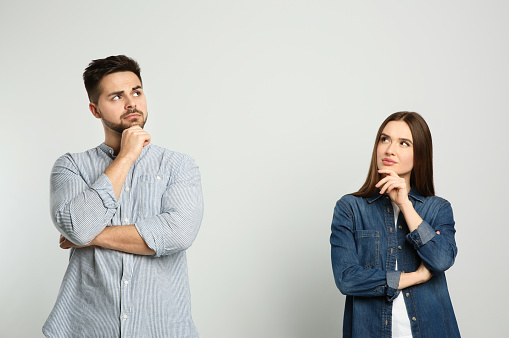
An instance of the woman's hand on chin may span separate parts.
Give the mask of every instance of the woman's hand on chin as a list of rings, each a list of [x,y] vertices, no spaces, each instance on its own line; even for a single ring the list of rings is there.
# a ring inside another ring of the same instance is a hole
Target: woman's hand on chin
[[[378,170],[379,174],[385,175],[375,186],[380,189],[380,194],[386,193],[391,199],[396,204],[401,208],[404,204],[409,202],[408,195],[407,185],[405,179],[400,177],[392,170]]]

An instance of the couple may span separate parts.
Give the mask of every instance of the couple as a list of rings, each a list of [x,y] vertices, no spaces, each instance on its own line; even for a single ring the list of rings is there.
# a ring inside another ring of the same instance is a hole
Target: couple
[[[56,161],[51,173],[51,216],[60,234],[60,248],[70,249],[70,260],[54,307],[43,328],[43,333],[48,337],[199,337],[192,319],[185,251],[195,239],[202,219],[203,205],[199,170],[192,157],[150,144],[151,136],[143,128],[147,119],[147,107],[138,62],[121,54],[92,61],[83,74],[93,116],[102,120],[105,136],[104,143],[83,153],[65,154]],[[343,333],[345,337],[429,337],[458,337],[459,333],[443,273],[453,264],[456,253],[452,209],[447,201],[433,195],[431,135],[425,121],[417,113],[401,112],[390,115],[384,122],[377,135],[367,180],[358,192],[345,196],[337,203],[334,213],[331,238],[333,271],[337,286],[346,297]]]

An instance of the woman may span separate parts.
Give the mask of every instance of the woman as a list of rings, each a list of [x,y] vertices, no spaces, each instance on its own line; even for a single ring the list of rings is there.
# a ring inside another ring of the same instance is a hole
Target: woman
[[[434,194],[431,134],[425,121],[419,114],[411,112],[399,112],[391,115],[382,123],[377,134],[367,179],[359,191],[341,198],[336,205],[332,222],[331,247],[332,264],[336,285],[346,297],[343,326],[343,337],[459,337],[460,335],[448,291],[444,272],[453,265],[457,253],[453,215],[450,203]]]

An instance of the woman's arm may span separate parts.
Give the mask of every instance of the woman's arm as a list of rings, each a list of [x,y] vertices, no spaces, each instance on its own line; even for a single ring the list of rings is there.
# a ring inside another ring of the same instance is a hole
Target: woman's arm
[[[399,290],[415,285],[427,282],[432,276],[430,270],[426,268],[422,261],[419,267],[415,272],[406,273],[404,272],[401,273],[398,289]]]
[[[446,270],[453,265],[457,252],[454,236],[455,234],[453,214],[450,204],[446,201],[442,200],[437,214],[430,220],[431,224],[423,220],[422,218],[416,211],[408,196],[407,184],[393,170],[380,170],[379,172],[387,175],[375,185],[381,188],[380,193],[387,193],[393,202],[397,204],[404,216],[410,232],[407,236],[407,240],[412,243],[418,254],[424,263],[425,267],[429,269],[432,274],[442,272]]]
[[[346,295],[371,297],[374,296],[387,296],[390,301],[396,295],[400,280],[400,271],[386,271],[377,267],[379,260],[378,255],[372,267],[366,268],[361,262],[357,252],[356,233],[354,229],[354,223],[353,212],[349,203],[343,197],[335,206],[332,224],[332,231],[330,239],[331,247],[331,255],[333,272],[336,284],[341,293]],[[357,236],[373,235],[376,242],[376,231],[372,231],[371,234],[366,234],[357,232]],[[365,240],[365,237],[358,239]],[[374,246],[372,250],[377,250]]]

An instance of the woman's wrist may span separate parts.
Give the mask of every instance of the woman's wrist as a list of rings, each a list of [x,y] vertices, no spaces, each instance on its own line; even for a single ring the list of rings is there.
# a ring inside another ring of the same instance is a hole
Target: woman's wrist
[[[401,204],[398,204],[399,209],[400,207],[401,212],[405,213],[405,212],[409,210],[414,209],[412,204],[410,200],[408,199]]]

